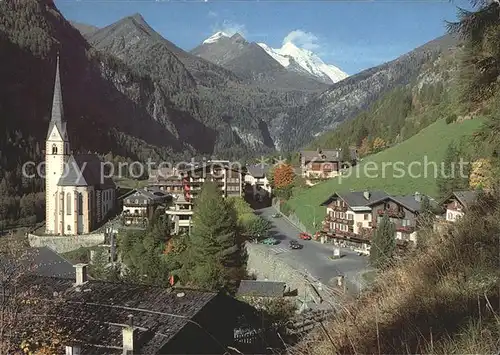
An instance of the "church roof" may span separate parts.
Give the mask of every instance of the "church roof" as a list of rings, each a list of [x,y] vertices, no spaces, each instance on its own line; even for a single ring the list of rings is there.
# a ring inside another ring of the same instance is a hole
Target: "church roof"
[[[57,57],[56,71],[54,88],[52,109],[52,113],[48,131],[47,135],[47,139],[49,139],[52,132],[55,125],[61,135],[64,139],[67,133],[66,128],[66,123],[64,119],[64,115],[62,93],[60,76],[59,61],[59,57]]]
[[[80,155],[71,155],[66,165],[65,170],[58,183],[59,186],[94,186],[101,189],[114,188],[115,184],[111,178],[106,176],[109,175],[105,168],[106,167],[98,157],[97,155],[89,154],[84,154]]]

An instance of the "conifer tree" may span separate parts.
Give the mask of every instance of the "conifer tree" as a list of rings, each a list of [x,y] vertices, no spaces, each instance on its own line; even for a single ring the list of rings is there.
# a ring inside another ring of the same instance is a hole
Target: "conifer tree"
[[[465,189],[468,187],[468,178],[460,175],[465,172],[461,172],[460,163],[461,152],[456,146],[454,142],[451,142],[448,146],[445,155],[442,166],[438,167],[437,182],[438,190],[441,197],[443,197],[454,190]]]
[[[379,268],[383,268],[388,265],[393,256],[396,247],[395,234],[395,228],[393,223],[389,219],[388,215],[384,215],[381,221],[378,225],[376,231],[372,240],[370,252],[370,261],[373,266]]]
[[[201,193],[196,202],[193,218],[193,228],[188,240],[187,262],[184,266],[190,283],[201,288],[215,290],[223,290],[234,294],[241,279],[245,276],[247,256],[239,231],[236,214],[231,204],[223,199],[215,184],[209,181],[203,185]]]

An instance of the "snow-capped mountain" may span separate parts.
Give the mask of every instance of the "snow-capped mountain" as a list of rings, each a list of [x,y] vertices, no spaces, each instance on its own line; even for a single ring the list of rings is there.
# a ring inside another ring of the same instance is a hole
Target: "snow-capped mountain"
[[[280,49],[274,49],[264,43],[258,43],[267,53],[282,65],[290,70],[303,72],[304,71],[314,76],[327,83],[335,83],[348,77],[347,74],[335,66],[324,63],[321,58],[311,51],[298,47],[291,42],[286,42]]]
[[[203,44],[208,44],[217,42],[219,39],[224,38],[228,38],[232,37],[224,32],[220,31],[218,32],[217,32],[205,40],[204,39]]]

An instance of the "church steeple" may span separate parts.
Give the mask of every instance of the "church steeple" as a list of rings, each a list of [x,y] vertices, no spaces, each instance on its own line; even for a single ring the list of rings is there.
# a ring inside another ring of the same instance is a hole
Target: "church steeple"
[[[60,79],[59,58],[59,54],[58,52],[57,59],[56,69],[55,82],[53,96],[52,112],[51,121],[62,122],[64,115],[62,96],[61,84]]]
[[[64,116],[62,93],[61,83],[60,76],[59,52],[57,56],[56,68],[56,72],[54,86],[53,99],[51,116],[51,120],[49,125],[49,129],[47,135],[47,139],[49,139],[49,136],[54,133],[54,127],[56,128],[60,136],[63,140],[67,140],[66,123]]]

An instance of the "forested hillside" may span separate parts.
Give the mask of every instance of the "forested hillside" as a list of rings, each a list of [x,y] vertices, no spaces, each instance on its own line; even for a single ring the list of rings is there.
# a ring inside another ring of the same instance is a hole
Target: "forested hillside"
[[[354,119],[342,123],[333,131],[323,134],[312,142],[308,147],[315,148],[335,148],[346,145],[356,146],[361,156],[377,152],[411,137],[432,123],[441,118],[445,118],[450,122],[456,120],[460,113],[459,107],[455,104],[458,94],[455,85],[459,72],[460,57],[463,51],[462,47],[455,47],[443,52],[436,60],[425,65],[420,74],[407,84],[398,86],[383,95],[368,108],[357,115]]]

